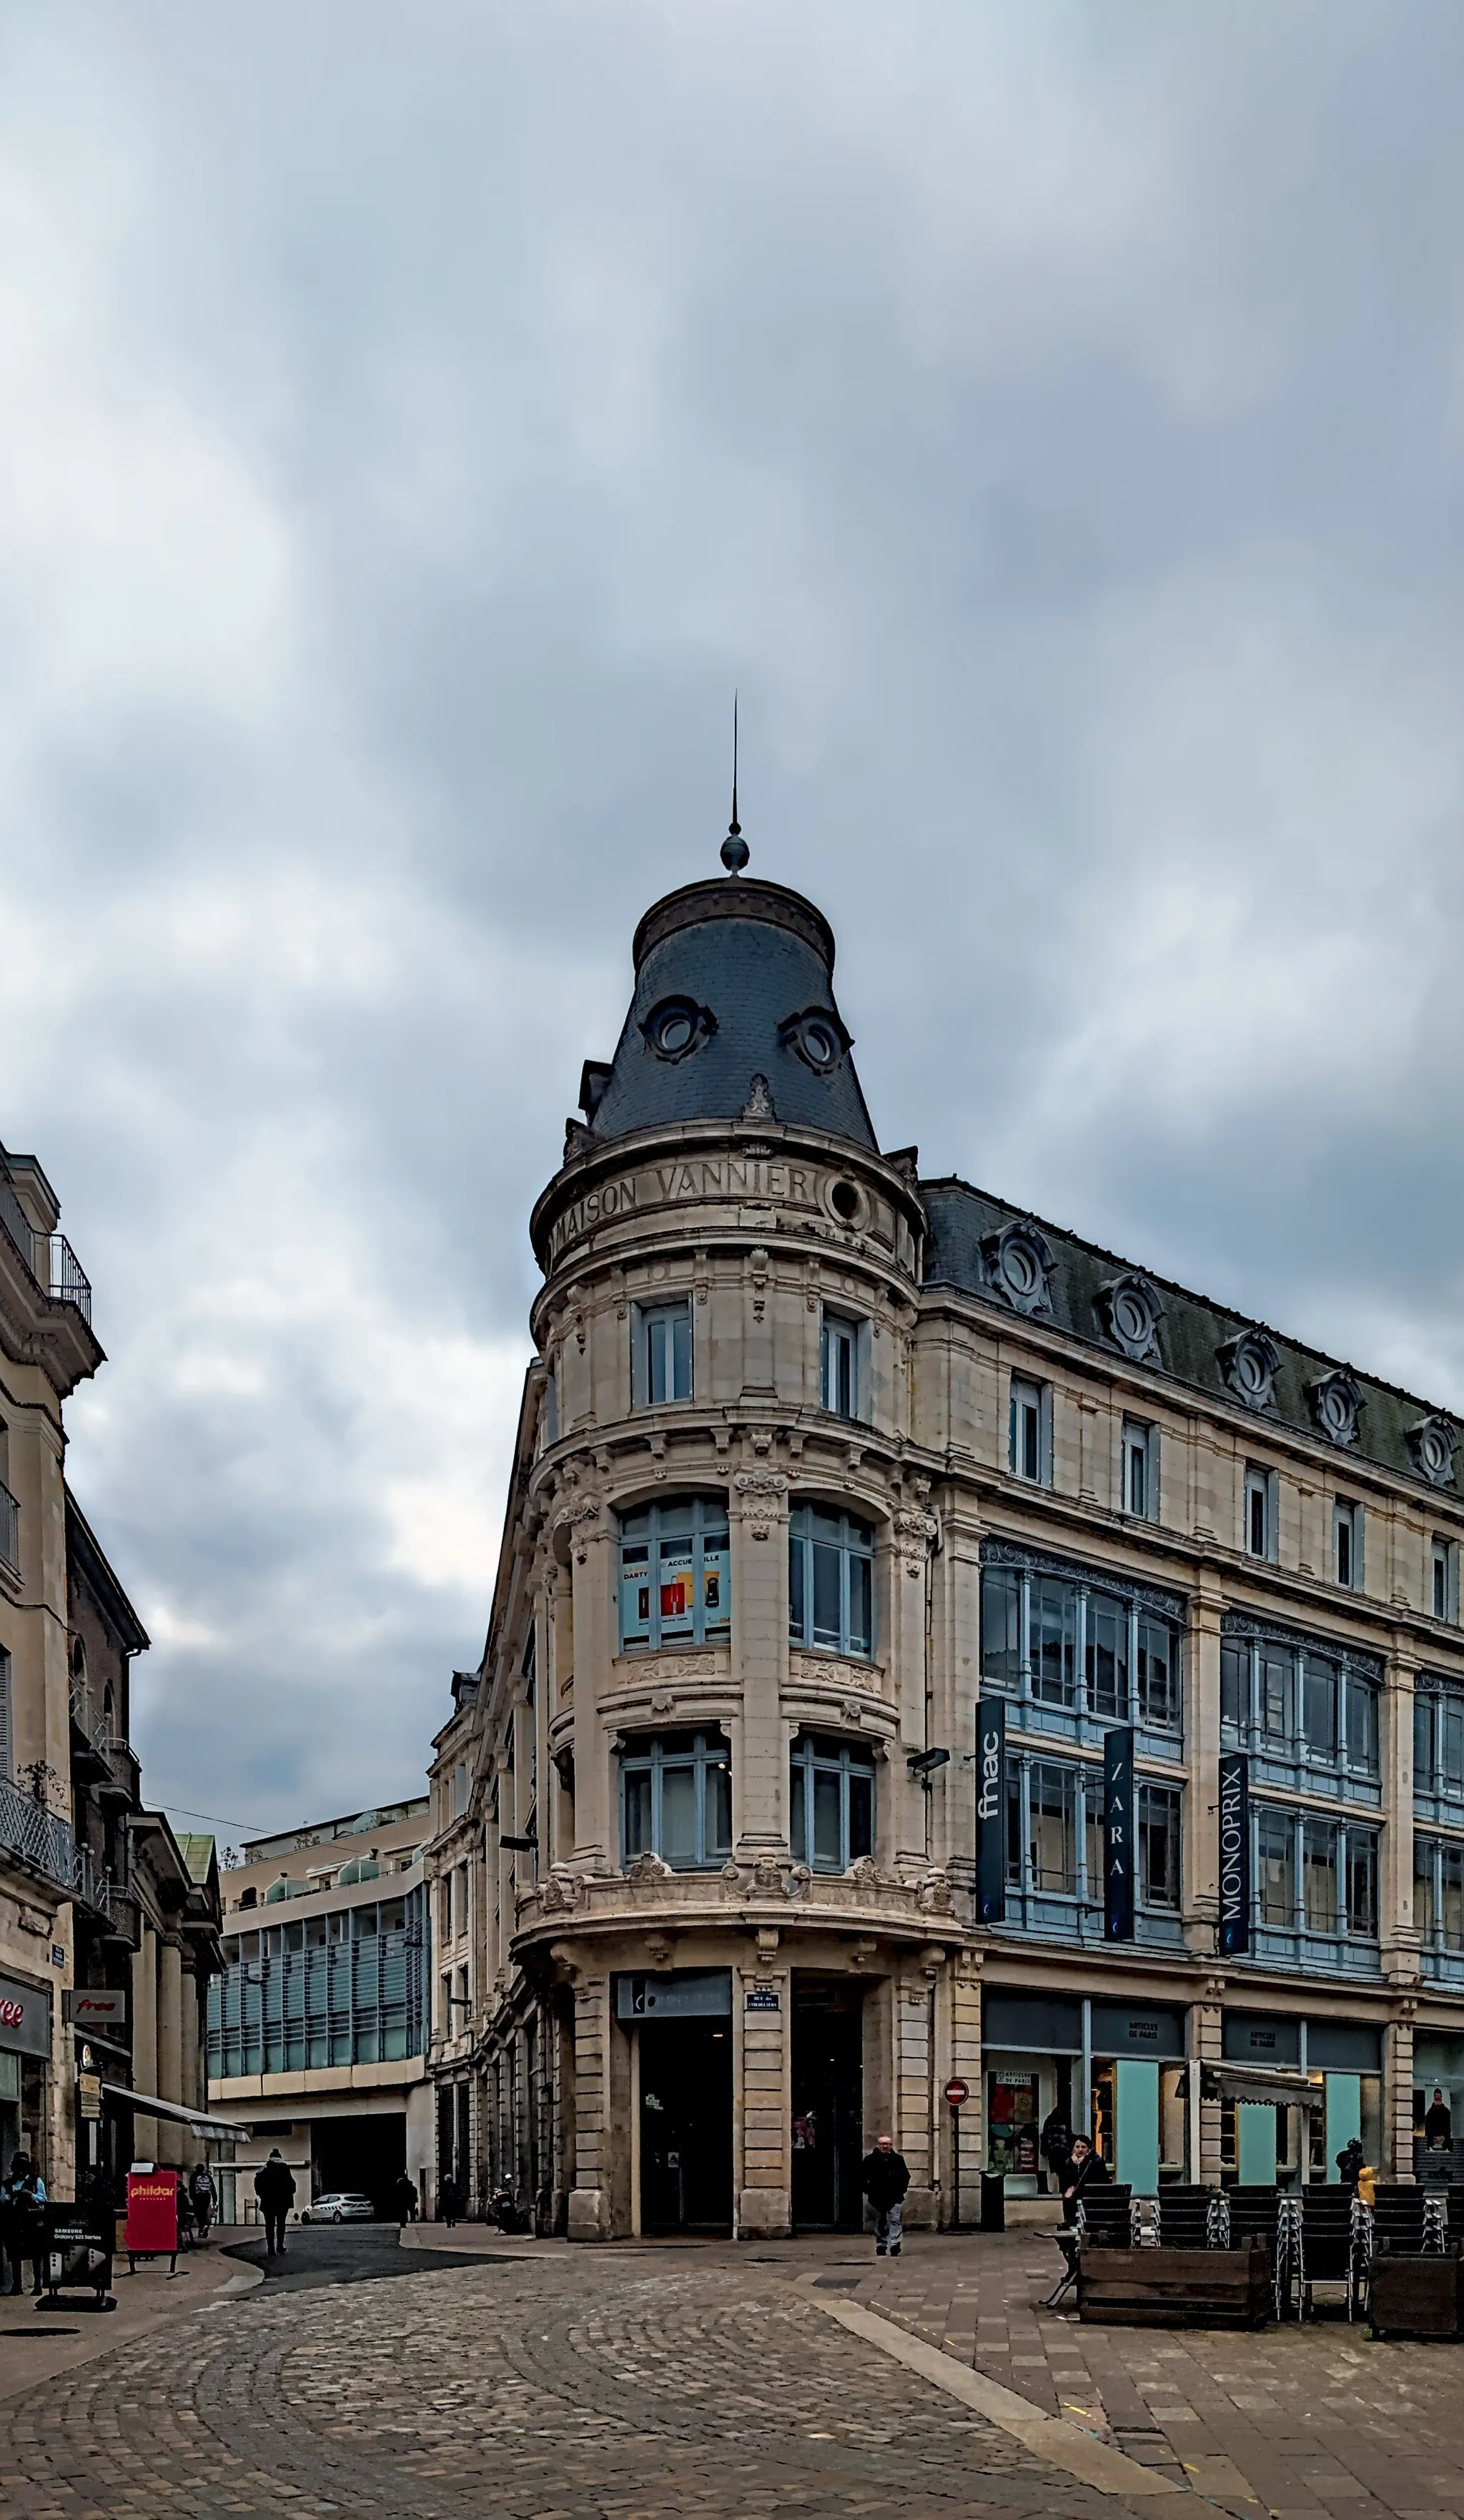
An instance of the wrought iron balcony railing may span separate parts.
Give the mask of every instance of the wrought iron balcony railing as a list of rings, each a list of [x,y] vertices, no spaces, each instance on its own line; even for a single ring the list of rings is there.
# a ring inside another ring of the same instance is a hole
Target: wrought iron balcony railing
[[[32,1233],[32,1270],[36,1278],[53,1299],[74,1304],[89,1325],[91,1321],[92,1287],[67,1238],[59,1233],[48,1235]]]
[[[78,1853],[69,1822],[8,1781],[0,1780],[0,1847],[68,1893],[76,1886]],[[91,1860],[83,1848],[81,1856],[88,1868]]]
[[[15,1574],[20,1574],[19,1536],[19,1504],[7,1487],[0,1483],[0,1561]]]

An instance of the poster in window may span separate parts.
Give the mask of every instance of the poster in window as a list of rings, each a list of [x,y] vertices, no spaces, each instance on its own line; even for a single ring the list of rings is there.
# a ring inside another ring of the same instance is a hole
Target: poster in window
[[[661,1630],[690,1627],[692,1620],[694,1586],[692,1553],[688,1544],[675,1549],[662,1545],[659,1574],[659,1613]]]

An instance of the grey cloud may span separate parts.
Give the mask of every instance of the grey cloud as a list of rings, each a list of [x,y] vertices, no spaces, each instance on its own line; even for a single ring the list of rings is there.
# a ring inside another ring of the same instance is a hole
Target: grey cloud
[[[1166,1271],[1463,1406],[1457,1219],[1460,364],[1460,21],[1426,5],[1137,6],[595,4],[258,7],[228,27],[176,0],[112,11],[54,0],[11,13],[0,127],[8,502],[0,503],[0,654],[5,660],[0,911],[21,968],[0,1013],[7,1142],[35,1144],[63,1194],[113,1362],[74,1409],[73,1477],[157,1637],[141,1678],[150,1774],[179,1803],[268,1821],[401,1790],[483,1628],[532,1273],[524,1228],[586,1056],[609,1054],[628,994],[630,928],[655,891],[716,867],[732,684],[743,690],[744,815],[757,868],[812,891],[839,929],[839,990],[879,1131]]]

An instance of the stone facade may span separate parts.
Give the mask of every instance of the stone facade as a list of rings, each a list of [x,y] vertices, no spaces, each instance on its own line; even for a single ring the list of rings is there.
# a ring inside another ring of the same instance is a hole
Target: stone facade
[[[737,877],[672,895],[641,922],[636,998],[613,1063],[586,1066],[582,1111],[531,1224],[543,1275],[488,1643],[438,1742],[430,1868],[464,1871],[462,2007],[439,2017],[433,2070],[459,2084],[453,2172],[475,2195],[508,2185],[540,2225],[588,2239],[699,2225],[750,2236],[860,2219],[859,2151],[887,2129],[909,2164],[911,2223],[975,2220],[983,2170],[1037,2198],[1043,2119],[1087,2126],[1134,2182],[1255,2174],[1260,2120],[1274,2125],[1282,2177],[1318,2175],[1354,2119],[1384,2168],[1412,2175],[1415,2056],[1464,2086],[1464,1759],[1431,1746],[1427,1814],[1414,1774],[1414,1675],[1425,1673],[1434,1742],[1454,1744],[1461,1508],[1448,1419],[953,1181],[921,1181],[913,1150],[877,1150],[831,995],[832,938],[811,904]],[[1219,1760],[1245,1756],[1251,1812],[1240,1947],[1220,1950]],[[1116,1807],[1103,1761],[1121,1735],[1134,1764],[1131,1926],[1107,1909]],[[1000,1703],[1006,1736],[990,1836],[978,1845],[979,1707]],[[1256,2106],[1237,2074],[1309,2073],[1316,2108]],[[1415,1913],[1415,1813],[1428,1819],[1429,1913]]]

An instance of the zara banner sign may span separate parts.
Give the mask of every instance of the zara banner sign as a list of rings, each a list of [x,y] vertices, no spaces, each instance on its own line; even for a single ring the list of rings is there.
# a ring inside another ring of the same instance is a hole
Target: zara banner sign
[[[985,1925],[1004,1920],[1004,1797],[1005,1701],[995,1699],[977,1703],[977,1905],[979,1921]]]
[[[1104,1901],[1105,1940],[1132,1940],[1134,1929],[1134,1813],[1133,1735],[1131,1728],[1108,1730],[1104,1735],[1104,1829],[1105,1863]]]
[[[1218,1949],[1222,1956],[1244,1955],[1249,1951],[1251,1886],[1248,1760],[1243,1752],[1224,1752],[1220,1759],[1220,1904]]]

